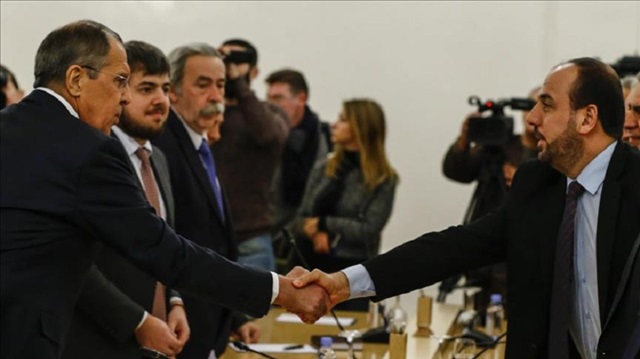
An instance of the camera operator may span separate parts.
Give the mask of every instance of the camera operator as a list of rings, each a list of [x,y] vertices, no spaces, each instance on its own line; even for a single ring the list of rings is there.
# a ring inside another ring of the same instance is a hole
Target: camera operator
[[[522,115],[524,130],[523,134],[511,134],[502,145],[484,145],[472,143],[469,138],[469,125],[472,118],[480,117],[480,112],[474,112],[468,115],[463,122],[460,134],[445,156],[443,163],[443,172],[446,177],[457,182],[466,183],[477,181],[477,185],[467,209],[462,224],[467,224],[495,209],[503,202],[514,175],[519,165],[523,162],[537,157],[537,142],[534,132],[534,128],[525,121],[529,111],[523,111]],[[465,286],[477,286],[483,289],[475,298],[475,309],[486,309],[491,293],[501,293],[506,299],[506,266],[502,264],[482,268],[465,274],[466,278]],[[461,276],[456,276],[442,282],[438,301],[443,301],[446,296],[455,286]],[[529,99],[535,100],[540,89],[538,86],[529,93]]]
[[[220,128],[220,141],[212,146],[215,159],[219,163],[218,172],[228,197],[231,216],[235,229],[235,236],[238,243],[238,262],[274,271],[275,265],[271,233],[273,225],[272,221],[271,185],[275,170],[280,161],[289,129],[286,113],[277,106],[260,100],[250,88],[251,81],[258,77],[257,49],[249,42],[239,39],[224,41],[220,50],[225,56],[226,73],[224,121]]]

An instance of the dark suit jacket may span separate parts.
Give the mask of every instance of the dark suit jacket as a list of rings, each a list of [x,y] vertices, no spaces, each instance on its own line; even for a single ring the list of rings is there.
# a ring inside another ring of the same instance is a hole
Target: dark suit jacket
[[[164,132],[151,141],[167,155],[175,200],[175,230],[200,245],[211,249],[231,260],[237,260],[237,245],[234,239],[229,207],[224,197],[224,219],[220,215],[215,196],[199,155],[187,131],[172,109]],[[220,306],[191,295],[182,295],[191,329],[191,336],[179,358],[206,358],[213,348],[219,357],[226,347],[231,327],[232,314],[229,310]],[[224,187],[221,182],[222,190],[224,195]]]
[[[505,205],[498,210],[469,225],[453,227],[441,232],[426,234],[364,264],[374,281],[378,300],[429,285],[459,272],[506,260],[508,271],[508,290],[509,298],[507,355],[511,358],[545,358],[547,354],[547,340],[554,257],[557,235],[563,211],[567,178],[546,164],[535,161],[520,166]],[[618,143],[611,159],[603,185],[599,211],[597,241],[598,290],[602,333],[598,348],[598,358],[619,358],[638,317],[640,302],[638,295],[639,282],[629,281],[629,273],[624,269],[629,258],[635,258],[633,244],[640,231],[640,157],[631,153],[627,145]]]
[[[136,267],[128,260],[109,247],[104,247],[96,261],[97,267],[101,274],[91,275],[85,283],[77,303],[63,357],[67,359],[75,358],[110,359],[114,358],[125,359],[140,359],[139,346],[133,334],[145,311],[151,314],[156,284],[156,280]],[[160,149],[154,147],[151,159],[151,163],[165,206],[167,223],[173,227],[173,199],[167,159]],[[179,297],[178,291],[168,291],[168,297]],[[127,157],[131,170],[135,171],[129,157]],[[142,184],[138,181],[140,188],[144,191]]]
[[[136,182],[120,143],[69,114],[60,101],[37,89],[20,103],[2,110],[0,122],[0,336],[0,355],[3,359],[32,358],[44,359],[60,357],[76,300],[83,281],[95,258],[101,242],[113,247],[141,269],[157,278],[166,285],[184,292],[191,290],[220,304],[256,316],[262,316],[269,310],[273,282],[270,273],[242,267],[177,235],[163,220],[156,216]]]

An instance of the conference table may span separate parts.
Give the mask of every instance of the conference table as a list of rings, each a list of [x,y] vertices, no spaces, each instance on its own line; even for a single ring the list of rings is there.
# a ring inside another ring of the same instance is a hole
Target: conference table
[[[454,336],[461,333],[462,327],[456,323],[456,319],[461,311],[461,306],[443,303],[433,303],[431,329],[434,335],[427,337],[416,337],[417,327],[415,316],[410,317],[407,324],[407,358],[451,359],[452,340],[439,339],[448,336]],[[257,320],[257,324],[261,326],[261,334],[260,343],[310,344],[312,336],[339,335],[340,329],[335,325],[324,325],[282,322],[277,320],[280,315],[287,312],[280,308],[272,308],[268,315]],[[356,351],[356,358],[361,359],[379,359],[390,358],[388,344],[380,344],[364,343],[361,351]],[[354,318],[355,322],[350,326],[345,327],[345,329],[358,329],[363,332],[368,329],[367,313],[363,312],[335,311],[339,318]],[[257,359],[262,357],[255,353],[237,351],[230,347],[225,352],[221,359]],[[318,356],[314,353],[295,353],[280,352],[267,354],[279,359],[312,359]],[[500,359],[504,357],[504,344],[501,343],[494,349],[487,351],[479,359]],[[337,358],[347,358],[347,351],[337,351]]]

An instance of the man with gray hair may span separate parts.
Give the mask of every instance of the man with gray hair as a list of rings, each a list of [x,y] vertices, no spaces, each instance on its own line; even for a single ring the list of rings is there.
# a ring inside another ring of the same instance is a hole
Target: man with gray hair
[[[640,72],[636,77],[635,83],[630,88],[625,100],[625,118],[623,130],[622,140],[632,146],[636,151],[640,150]]]
[[[235,261],[238,253],[229,209],[223,189],[224,185],[219,179],[214,157],[207,140],[207,134],[211,128],[218,128],[224,106],[225,67],[219,52],[208,44],[198,43],[175,48],[169,55],[171,71],[171,89],[169,94],[172,108],[167,123],[166,131],[152,140],[167,156],[175,201],[175,230],[201,246],[208,247],[230,260]],[[231,329],[245,342],[257,341],[258,329],[244,317],[221,306],[192,295],[182,294],[191,328],[191,336],[179,358],[209,358],[212,350],[219,357],[225,350]],[[245,285],[239,282],[233,285]]]
[[[0,357],[4,359],[32,358],[55,359],[61,356],[77,296],[102,244],[111,246],[141,269],[171,288],[198,294],[218,304],[256,316],[263,316],[274,302],[310,321],[317,319],[326,309],[326,293],[320,288],[304,292],[295,291],[290,278],[240,266],[213,252],[179,236],[157,215],[137,183],[136,175],[127,162],[127,155],[119,141],[109,136],[112,126],[118,122],[124,106],[130,102],[129,70],[126,53],[120,35],[95,21],[83,20],[60,27],[49,34],[40,45],[36,55],[34,91],[19,103],[0,111]],[[209,79],[198,79],[187,87],[195,91],[206,92]],[[323,295],[323,301],[312,301],[311,294]],[[224,87],[223,80],[213,82]]]

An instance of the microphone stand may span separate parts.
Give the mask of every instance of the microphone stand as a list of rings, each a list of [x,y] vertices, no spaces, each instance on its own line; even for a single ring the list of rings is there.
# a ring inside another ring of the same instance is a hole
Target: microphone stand
[[[353,351],[354,339],[361,334],[358,330],[345,330],[345,329],[340,322],[333,308],[330,311],[337,325],[341,332],[340,336],[345,338],[348,346],[349,355],[348,356],[349,359],[356,359],[355,352]],[[292,245],[297,256],[305,269],[310,270],[311,268],[299,249],[295,240],[291,233],[287,228],[283,228],[282,232],[286,240]]]
[[[278,359],[274,357],[262,352],[254,350],[242,341],[237,340],[232,342],[232,343],[236,348],[249,352],[255,353],[266,358],[271,359]]]

